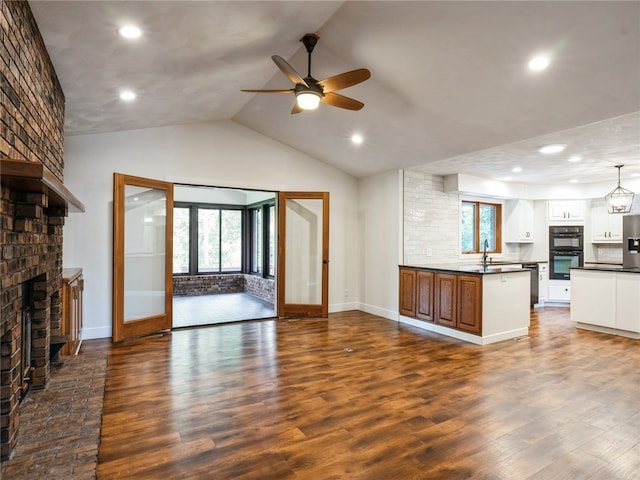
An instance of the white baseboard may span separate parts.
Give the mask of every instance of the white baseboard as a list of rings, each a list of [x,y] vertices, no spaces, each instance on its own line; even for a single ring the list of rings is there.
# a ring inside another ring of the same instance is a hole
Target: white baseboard
[[[360,308],[358,302],[344,302],[346,303],[330,304],[328,308],[329,313],[334,313],[346,311],[357,310]]]
[[[596,332],[609,334],[621,336],[628,338],[635,339],[640,339],[640,333],[636,332],[632,332],[613,328],[577,322],[576,327],[581,329],[588,330]]]
[[[461,340],[478,345],[484,345],[525,336],[528,336],[528,328],[515,329],[511,331],[485,336],[483,337],[458,330],[449,328],[444,326],[422,321],[412,318],[399,315],[398,319],[400,322],[440,334]]]
[[[84,327],[82,330],[82,339],[85,340],[91,339],[112,338],[112,331],[110,326],[108,327],[96,327],[90,328]]]
[[[535,305],[535,307],[570,307],[570,302],[566,301],[560,301],[548,300],[541,303]]]
[[[387,319],[397,321],[399,315],[397,311],[390,310],[382,308],[367,304],[360,303],[358,309],[364,312],[379,316]]]

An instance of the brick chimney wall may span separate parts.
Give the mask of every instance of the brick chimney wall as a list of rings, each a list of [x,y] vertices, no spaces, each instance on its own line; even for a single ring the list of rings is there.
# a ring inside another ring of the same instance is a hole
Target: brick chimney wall
[[[22,283],[36,278],[32,317],[32,377],[31,388],[44,388],[50,377],[49,347],[50,336],[61,334],[62,232],[66,208],[49,207],[47,194],[14,190],[3,185],[0,193],[0,458],[9,457],[17,441],[19,428],[19,411],[22,287]],[[64,94],[27,1],[0,1],[0,157],[41,162],[61,181],[63,181],[64,109],[65,105]]]

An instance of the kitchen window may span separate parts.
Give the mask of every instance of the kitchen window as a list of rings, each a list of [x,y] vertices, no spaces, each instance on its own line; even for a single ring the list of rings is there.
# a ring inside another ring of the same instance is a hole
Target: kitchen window
[[[487,247],[486,251],[492,253],[501,253],[501,220],[502,216],[501,211],[501,205],[474,201],[462,201],[461,208],[461,252],[464,254],[475,254],[484,252],[485,240],[487,241]]]

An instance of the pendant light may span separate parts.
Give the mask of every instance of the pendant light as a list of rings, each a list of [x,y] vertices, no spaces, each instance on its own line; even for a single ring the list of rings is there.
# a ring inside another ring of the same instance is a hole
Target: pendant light
[[[620,186],[620,169],[625,165],[616,165],[618,172],[618,180],[617,187],[604,197],[607,203],[608,213],[613,214],[621,214],[630,213],[632,206],[634,197],[634,193]]]

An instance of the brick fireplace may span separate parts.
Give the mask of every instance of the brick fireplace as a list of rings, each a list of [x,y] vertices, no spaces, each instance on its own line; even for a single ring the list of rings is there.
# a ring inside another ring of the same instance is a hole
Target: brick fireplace
[[[8,457],[16,443],[19,426],[19,401],[29,388],[42,388],[47,384],[50,374],[50,346],[51,334],[60,335],[61,328],[62,236],[62,225],[64,218],[55,208],[53,212],[41,206],[47,203],[48,196],[16,191],[3,186],[0,207],[2,249],[1,270],[2,291],[1,295],[2,313],[2,323],[0,327],[0,392],[0,423],[1,453],[3,458]],[[30,217],[21,216],[25,206],[41,213]],[[27,313],[30,318],[30,332],[23,331],[23,318]],[[26,372],[23,363],[25,356],[30,359],[30,369]],[[30,346],[30,352],[22,352],[23,345]]]
[[[18,438],[20,399],[29,389],[45,388],[51,373],[51,338],[61,334],[62,307],[61,302],[63,225],[67,212],[80,204],[63,185],[64,95],[27,1],[3,1],[0,7],[0,234],[0,457],[9,458]],[[30,361],[30,367],[25,369],[24,361]],[[23,322],[27,313],[30,321]]]

